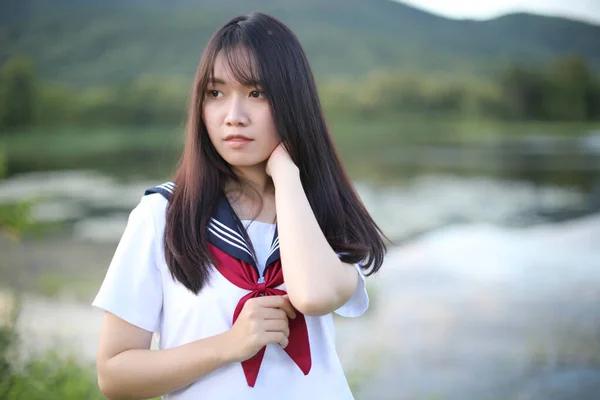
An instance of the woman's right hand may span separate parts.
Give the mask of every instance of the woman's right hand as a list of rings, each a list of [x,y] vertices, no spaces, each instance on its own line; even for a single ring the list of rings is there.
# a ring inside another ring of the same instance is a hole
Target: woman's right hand
[[[248,299],[233,326],[227,333],[230,345],[230,354],[233,362],[245,361],[253,356],[264,346],[271,343],[279,343],[284,349],[288,343],[289,331],[288,318],[295,318],[296,314],[294,309],[289,300],[287,295],[282,296],[265,296]]]

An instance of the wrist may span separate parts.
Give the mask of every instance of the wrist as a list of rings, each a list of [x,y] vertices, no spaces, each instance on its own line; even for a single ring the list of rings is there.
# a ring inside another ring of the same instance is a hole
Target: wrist
[[[220,364],[228,364],[237,361],[238,357],[235,353],[235,347],[232,340],[231,335],[231,329],[216,336],[215,338],[218,342],[216,347],[218,360]]]
[[[299,178],[300,174],[299,169],[294,163],[288,163],[278,168],[274,169],[271,175],[274,184],[277,185],[277,181],[287,180],[291,178]]]

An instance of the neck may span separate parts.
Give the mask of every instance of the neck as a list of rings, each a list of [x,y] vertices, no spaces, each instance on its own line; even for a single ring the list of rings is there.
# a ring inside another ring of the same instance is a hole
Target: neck
[[[236,175],[241,179],[242,183],[241,187],[229,181],[224,190],[229,193],[237,193],[246,197],[253,198],[258,195],[262,198],[268,197],[274,195],[274,185],[271,177],[266,174],[265,169],[265,163],[264,163],[251,167],[233,168]]]
[[[275,196],[275,188],[272,179],[266,174],[264,165],[250,168],[235,168],[235,173],[241,180],[240,184],[234,181],[227,182],[224,189],[230,203],[234,211],[240,219],[255,219],[266,222],[275,222],[275,217],[276,213],[274,200]]]

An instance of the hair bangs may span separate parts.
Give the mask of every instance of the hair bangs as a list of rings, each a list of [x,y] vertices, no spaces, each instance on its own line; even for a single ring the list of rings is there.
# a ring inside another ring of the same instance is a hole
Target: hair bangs
[[[231,27],[227,33],[223,35],[219,48],[225,58],[227,67],[227,75],[231,78],[243,85],[249,87],[256,87],[261,86],[263,79],[260,73],[260,67],[258,64],[258,58],[247,38],[244,37],[244,31],[240,25],[236,24]],[[214,59],[209,80],[214,84],[215,77],[214,74]]]

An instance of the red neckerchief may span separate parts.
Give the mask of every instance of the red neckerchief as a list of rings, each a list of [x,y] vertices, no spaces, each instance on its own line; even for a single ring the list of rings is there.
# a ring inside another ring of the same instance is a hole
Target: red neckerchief
[[[215,267],[228,281],[240,288],[251,291],[240,299],[234,312],[232,320],[232,325],[236,321],[246,301],[251,298],[272,295],[283,295],[287,292],[276,288],[284,282],[280,258],[265,269],[264,283],[258,283],[258,275],[256,269],[251,265],[230,255],[209,243],[209,249],[217,262]],[[304,375],[308,374],[311,368],[311,355],[307,327],[304,315],[296,310],[296,319],[289,319],[289,343],[284,350],[302,371]],[[266,347],[263,347],[256,355],[241,363],[248,385],[254,387]]]

